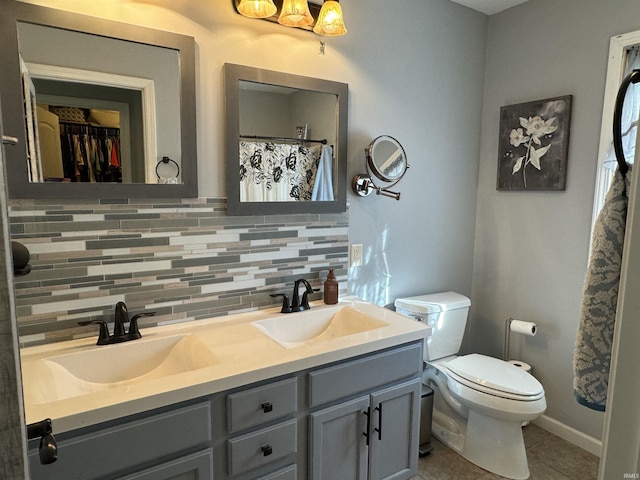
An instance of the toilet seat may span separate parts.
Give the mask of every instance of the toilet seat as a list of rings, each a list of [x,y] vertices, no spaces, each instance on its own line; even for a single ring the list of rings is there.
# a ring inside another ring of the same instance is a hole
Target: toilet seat
[[[498,359],[478,354],[471,354],[456,358],[442,365],[452,379],[468,387],[486,394],[517,401],[535,401],[544,397],[544,389],[535,377],[513,365]]]

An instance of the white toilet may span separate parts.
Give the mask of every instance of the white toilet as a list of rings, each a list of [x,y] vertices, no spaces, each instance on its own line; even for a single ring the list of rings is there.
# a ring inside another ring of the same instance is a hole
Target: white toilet
[[[435,437],[468,460],[482,468],[503,477],[520,480],[530,478],[522,431],[522,424],[538,417],[547,409],[543,386],[534,377],[525,371],[505,361],[479,354],[457,356],[464,334],[470,302],[469,298],[454,292],[440,293],[397,299],[395,305],[397,312],[427,323],[432,327],[432,335],[425,340],[425,370],[423,376],[424,383],[435,389],[432,432]]]

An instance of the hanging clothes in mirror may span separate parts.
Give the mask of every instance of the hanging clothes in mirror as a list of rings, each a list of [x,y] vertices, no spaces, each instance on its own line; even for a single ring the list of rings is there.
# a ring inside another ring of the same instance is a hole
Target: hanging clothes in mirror
[[[60,122],[60,138],[62,149],[62,161],[65,181],[78,182],[107,182],[122,183],[120,144],[120,129],[91,126],[64,122]]]

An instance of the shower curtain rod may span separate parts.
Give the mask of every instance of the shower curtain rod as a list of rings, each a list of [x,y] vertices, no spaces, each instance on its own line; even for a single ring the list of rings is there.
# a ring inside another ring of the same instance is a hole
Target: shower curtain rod
[[[286,137],[259,136],[255,135],[240,135],[240,138],[249,139],[273,140],[276,141],[287,141],[305,143],[319,143],[324,145],[328,144],[326,139],[315,140],[311,139],[302,139]]]

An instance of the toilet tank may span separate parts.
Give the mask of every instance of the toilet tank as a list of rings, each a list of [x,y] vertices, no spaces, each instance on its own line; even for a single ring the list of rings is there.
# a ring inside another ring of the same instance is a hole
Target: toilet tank
[[[425,360],[435,360],[457,354],[461,346],[466,324],[470,302],[468,298],[455,292],[444,292],[396,299],[394,303],[397,313],[422,321],[432,327],[432,333],[425,341]]]

